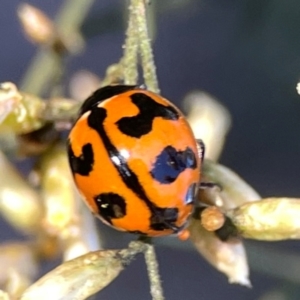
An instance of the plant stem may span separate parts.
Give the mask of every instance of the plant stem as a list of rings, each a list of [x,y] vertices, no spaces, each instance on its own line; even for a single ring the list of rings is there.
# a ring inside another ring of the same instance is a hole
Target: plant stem
[[[148,89],[154,92],[159,93],[158,80],[157,81],[156,69],[152,50],[151,43],[149,36],[147,24],[146,9],[146,5],[145,0],[132,0],[132,13],[134,13],[136,17],[135,25],[138,30],[138,35],[140,51],[142,63],[143,73],[145,83]]]
[[[138,53],[140,53],[142,65],[144,81],[148,89],[154,92],[159,93],[158,83],[156,73],[156,69],[153,56],[151,44],[148,31],[146,13],[146,5],[145,0],[132,0],[129,8],[130,14],[124,49],[123,65],[124,67],[124,80],[125,84],[137,84],[138,72],[137,68],[138,64]]]
[[[150,283],[150,290],[152,297],[153,300],[164,300],[163,291],[161,284],[160,276],[159,271],[157,260],[154,248],[155,247],[151,244],[147,244],[147,247],[144,253],[146,263],[147,267],[148,275]]]
[[[53,51],[41,49],[38,52],[36,56],[32,61],[21,82],[21,89],[36,95],[41,95],[47,86],[48,83],[52,81],[55,74],[60,74],[61,68],[60,62]],[[57,28],[59,32],[62,32],[66,36],[78,30],[94,0],[66,0],[56,19]]]
[[[138,62],[138,28],[136,25],[136,11],[134,5],[134,1],[131,1],[129,8],[129,17],[128,26],[126,34],[126,38],[124,48],[124,53],[122,61],[124,77],[124,83],[129,85],[133,85],[137,84],[138,74],[137,66]]]

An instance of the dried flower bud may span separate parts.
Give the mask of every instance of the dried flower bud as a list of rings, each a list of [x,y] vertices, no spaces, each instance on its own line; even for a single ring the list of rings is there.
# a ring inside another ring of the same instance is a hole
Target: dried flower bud
[[[188,113],[187,118],[191,126],[196,137],[202,139],[206,147],[205,157],[214,161],[218,160],[220,154],[223,148],[226,135],[229,130],[231,122],[231,118],[229,113],[225,107],[218,102],[218,101],[208,94],[200,91],[195,91],[185,96],[184,103],[185,107]]]
[[[212,182],[217,184],[221,187],[221,191],[218,187],[214,188],[209,188],[201,190],[199,194],[199,200],[205,203],[223,208],[225,210],[234,208],[246,202],[255,201],[261,198],[257,192],[233,171],[226,167],[208,160],[204,160],[203,169],[202,181]]]
[[[11,299],[7,293],[1,290],[0,291],[0,300],[11,300]]]
[[[100,78],[91,72],[86,70],[81,70],[77,72],[71,77],[71,79],[69,85],[70,94],[72,98],[78,101],[82,101],[84,100],[91,95],[94,91],[100,87],[101,82]]]
[[[300,199],[292,198],[268,198],[258,201],[244,204],[237,208],[227,212],[228,215],[243,237],[261,240],[272,241],[290,239],[300,239],[300,221],[299,217],[300,213]]]
[[[102,83],[100,84],[103,86],[109,85],[112,84],[119,84],[124,78],[124,72],[123,61],[120,62],[115,64],[110,65],[106,70],[106,73]]]
[[[63,26],[58,33],[57,27],[51,19],[42,11],[31,5],[25,3],[20,5],[18,11],[18,16],[24,30],[26,37],[36,44],[48,46],[56,53],[63,54],[67,51],[71,53],[76,54],[80,52],[84,47],[84,41],[80,33],[73,29],[72,31],[64,32]]]
[[[57,98],[52,98],[47,101],[45,109],[42,116],[43,120],[54,123],[56,131],[68,130],[72,127],[73,123],[77,117],[79,109],[82,103],[79,101],[75,101],[72,99],[56,97]]]
[[[201,213],[200,219],[201,221],[201,225],[208,231],[215,231],[219,229],[224,225],[225,221],[225,217],[223,213],[217,207],[213,206],[212,207],[208,207],[204,209]]]
[[[66,262],[47,274],[26,290],[20,299],[24,300],[41,299],[45,300],[64,299],[76,299],[78,300],[85,299],[97,292],[101,290],[113,281],[137,253],[131,249],[126,249],[124,250],[111,250],[91,252],[87,254],[72,260]]]
[[[39,163],[40,168],[42,195],[44,200],[45,210],[45,218],[44,222],[47,232],[53,235],[68,235],[68,233],[63,231],[70,229],[75,224],[78,217],[77,213],[78,205],[75,200],[76,198],[76,192],[69,166],[68,161],[64,147],[60,145],[58,145],[43,155]]]
[[[0,176],[0,211],[5,218],[11,223],[11,225],[26,233],[34,232],[40,229],[40,224],[43,213],[43,208],[39,196],[28,184],[15,169],[2,153],[0,151],[0,167],[1,171]]]
[[[94,217],[90,214],[83,214],[82,202],[74,185],[69,166],[68,160],[66,155],[65,146],[57,145],[43,155],[39,163],[40,167],[40,173],[42,192],[45,208],[45,215],[43,224],[47,233],[58,238],[63,248],[64,254],[64,259],[67,260],[100,248],[97,236],[96,229],[93,225],[94,220],[86,220]]]
[[[5,286],[5,290],[12,296],[15,298],[19,296],[32,282],[37,275],[38,271],[38,267],[35,255],[35,250],[32,245],[19,243],[10,243],[4,244],[0,246],[0,263],[2,270],[0,276],[0,284],[2,287]]]
[[[19,92],[17,88],[14,84],[9,82],[4,83],[0,84],[0,132],[3,133],[9,132],[13,132],[17,134],[23,134],[28,133],[34,130],[41,128],[44,122],[40,117],[43,110],[45,106],[43,100],[35,96],[28,94]]]
[[[5,287],[5,289],[8,293],[13,299],[17,299],[30,285],[32,282],[27,278],[13,269],[6,269],[7,271],[7,281]]]
[[[96,219],[94,217],[90,212],[87,206],[82,203],[81,199],[75,199],[80,201],[82,205],[80,211],[80,223],[79,221],[79,217],[76,225],[77,229],[70,238],[66,239],[62,241],[63,251],[63,259],[64,261],[72,259],[91,251],[102,249],[101,240],[101,235],[98,231],[95,223]]]
[[[236,283],[247,286],[251,286],[249,279],[249,270],[245,250],[242,241],[237,239],[231,238],[225,242],[220,240],[215,234],[204,229],[198,219],[192,219],[189,228],[191,240],[194,244],[196,248],[207,260],[210,263],[218,270],[223,273],[228,277],[230,283]]]
[[[54,40],[56,33],[55,27],[53,22],[48,18],[45,13],[33,6],[26,3],[24,3],[19,6],[18,11],[18,16],[21,23],[24,31],[26,35],[29,39],[35,43],[44,45],[50,43]]]

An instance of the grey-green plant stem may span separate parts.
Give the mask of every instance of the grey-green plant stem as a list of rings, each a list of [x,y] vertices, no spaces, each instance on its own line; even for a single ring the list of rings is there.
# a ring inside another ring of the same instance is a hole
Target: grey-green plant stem
[[[148,89],[154,92],[159,93],[158,83],[151,43],[148,30],[146,12],[146,0],[131,0],[129,11],[130,12],[128,26],[124,48],[123,67],[124,65],[124,80],[125,84],[136,84],[138,76],[138,54],[141,54],[141,61],[143,72],[144,81]]]
[[[60,62],[53,51],[45,49],[40,49],[30,64],[21,82],[21,90],[40,96],[47,86],[47,83],[52,82],[54,75],[59,74],[61,69]],[[58,30],[67,36],[78,29],[81,25],[89,10],[94,1],[95,0],[66,0],[63,5],[56,18],[56,22]]]
[[[132,8],[132,13],[136,16],[136,20],[135,25],[138,30],[139,48],[141,56],[143,75],[145,83],[148,89],[156,93],[160,92],[157,79],[156,70],[151,43],[149,36],[147,24],[146,7],[146,0],[131,0]]]
[[[163,291],[161,284],[161,283],[158,264],[154,247],[152,244],[147,244],[147,247],[144,253],[147,268],[149,281],[150,281],[150,291],[152,296],[152,300],[164,300]]]
[[[129,16],[128,27],[126,33],[126,38],[124,46],[124,52],[122,60],[124,79],[124,83],[129,85],[133,85],[137,84],[138,74],[138,67],[137,69],[138,63],[138,28],[136,25],[136,10],[134,6],[133,0],[129,7]]]

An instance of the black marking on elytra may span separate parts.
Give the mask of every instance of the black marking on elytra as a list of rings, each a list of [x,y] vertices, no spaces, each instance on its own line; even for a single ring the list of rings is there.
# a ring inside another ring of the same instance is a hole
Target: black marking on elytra
[[[161,117],[167,120],[178,120],[179,116],[177,110],[173,107],[169,105],[165,106],[156,102],[150,97],[143,93],[135,93],[129,97],[131,97],[132,101],[138,108],[139,112],[136,116],[128,117],[124,117],[117,121],[116,124],[121,132],[127,135],[135,138],[139,138],[144,135],[148,134],[152,130],[153,120],[157,117]]]
[[[112,97],[137,88],[137,86],[132,85],[116,85],[114,86],[106,86],[101,88],[97,90],[89,97],[88,97],[82,105],[79,112],[79,116],[83,115],[84,113],[88,111],[93,107],[103,101],[108,99]]]
[[[126,214],[126,203],[123,197],[115,193],[103,193],[94,197],[95,203],[97,204],[99,215],[105,220],[110,223],[112,223],[111,219],[113,218],[116,219],[124,217]]]
[[[160,223],[164,223],[165,227],[160,226],[158,230],[162,230],[166,229],[166,225],[168,228],[172,227],[174,231],[179,229],[171,224],[168,225],[168,222],[176,222],[174,212],[171,218],[168,213],[161,213],[161,210],[165,210],[169,213],[170,208],[163,209],[158,207],[150,201],[143,187],[140,183],[137,176],[130,168],[127,163],[125,158],[120,154],[118,150],[113,144],[106,133],[103,124],[106,117],[107,113],[105,109],[101,107],[94,107],[89,115],[87,119],[88,125],[92,128],[97,131],[106,149],[111,160],[119,174],[126,186],[136,194],[148,207],[151,213],[150,223],[154,222],[157,223],[155,218],[158,214],[160,217]]]
[[[175,181],[181,172],[188,168],[195,169],[197,166],[197,162],[196,157],[192,149],[188,147],[183,151],[178,151],[172,146],[166,146],[157,157],[151,172],[152,177],[156,180],[163,184],[169,184]]]
[[[83,176],[87,176],[93,169],[94,159],[94,155],[92,147],[93,146],[89,143],[85,144],[82,148],[82,152],[79,157],[75,156],[75,155],[72,149],[70,142],[69,142],[67,147],[69,163],[71,167],[72,172],[75,173],[79,174]]]
[[[179,230],[179,228],[174,224],[177,220],[178,216],[178,209],[176,208],[156,208],[156,212],[155,215],[152,215],[150,220],[151,222],[151,226],[150,224],[151,229],[159,231],[165,230],[168,229],[172,229],[176,234]]]
[[[106,110],[101,107],[96,107],[95,106],[88,117],[88,125],[95,130],[99,134],[104,145],[112,162],[116,168],[127,187],[134,191],[138,196],[146,202],[151,202],[147,197],[143,188],[140,184],[136,175],[128,166],[125,158],[121,155],[117,149],[112,143],[107,135],[103,125],[103,123],[107,115]]]

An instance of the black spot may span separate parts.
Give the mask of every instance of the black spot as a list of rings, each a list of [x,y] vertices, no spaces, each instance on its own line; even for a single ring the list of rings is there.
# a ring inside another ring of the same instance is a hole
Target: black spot
[[[168,184],[174,182],[181,172],[188,168],[194,169],[197,167],[197,163],[195,155],[193,151],[188,147],[183,151],[177,151],[173,146],[166,146],[163,150],[157,157],[151,172],[152,177],[159,182],[164,184]]]
[[[103,124],[105,118],[107,114],[105,109],[100,107],[95,107],[91,112],[88,118],[88,123],[90,127],[94,129],[98,132],[112,162],[115,166],[121,177],[126,186],[136,193],[139,197],[145,201],[150,203],[147,197],[143,188],[140,184],[136,175],[128,166],[125,158],[121,155],[116,147],[112,143],[108,137],[104,129]]]
[[[110,223],[111,223],[111,219],[116,219],[124,217],[126,214],[126,204],[124,199],[120,195],[113,193],[102,193],[102,194],[95,196],[94,199],[98,207],[99,215],[104,219]]]
[[[123,181],[125,185],[139,197],[146,204],[149,209],[151,213],[150,221],[152,229],[156,230],[160,230],[171,229],[175,232],[177,232],[181,229],[172,224],[176,222],[178,214],[178,210],[175,208],[160,208],[151,202],[146,193],[137,176],[129,167],[125,158],[121,155],[116,147],[112,143],[107,135],[103,126],[103,123],[105,119],[107,114],[105,109],[101,107],[94,107],[89,115],[87,120],[90,127],[97,131],[106,149],[111,160]],[[102,195],[101,198],[102,201]]]
[[[69,142],[67,151],[68,151],[69,164],[70,164],[72,172],[75,173],[79,174],[83,176],[87,176],[92,171],[94,162],[94,155],[93,151],[92,146],[90,143],[86,144],[82,147],[82,152],[79,157],[75,156],[75,155]]]
[[[103,101],[112,97],[120,94],[137,88],[137,86],[121,85],[117,85],[113,86],[106,86],[101,88],[97,90],[88,98],[85,101],[81,107],[79,112],[79,116],[80,116],[91,109],[94,106]]]
[[[192,204],[194,201],[196,193],[196,187],[197,187],[196,183],[194,183],[190,185],[186,194],[185,200],[185,204]]]
[[[139,108],[139,112],[136,116],[130,117],[124,117],[119,120],[116,123],[120,131],[125,134],[132,137],[139,138],[143,135],[148,134],[152,129],[153,121],[155,117],[161,117],[167,120],[177,120],[179,117],[179,115],[175,108],[171,106],[165,106],[160,104],[156,102],[150,97],[142,93],[136,93],[131,96],[132,102]]]
[[[151,225],[150,224],[151,229],[160,231],[168,229],[172,229],[175,233],[181,230],[177,227],[176,227],[175,223],[178,217],[178,209],[176,208],[156,208],[155,213],[151,217],[150,221]]]
[[[126,160],[119,152],[116,147],[112,144],[105,131],[103,126],[103,122],[106,117],[106,110],[103,108],[95,107],[91,112],[88,118],[88,122],[89,126],[97,131],[101,138],[104,144],[110,158],[112,162],[115,166],[121,177],[126,186],[130,189],[149,206],[153,205],[148,198],[142,186],[139,182],[137,175],[131,170],[127,164]]]

